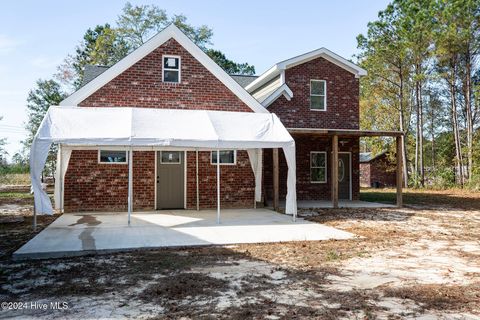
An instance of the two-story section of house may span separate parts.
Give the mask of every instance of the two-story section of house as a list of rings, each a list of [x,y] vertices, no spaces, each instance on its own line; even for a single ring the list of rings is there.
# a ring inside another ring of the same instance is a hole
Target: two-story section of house
[[[359,137],[347,133],[359,130],[359,79],[366,71],[347,60],[323,48],[280,62],[258,77],[228,75],[218,67],[175,27],[171,26],[112,67],[90,68],[85,76],[89,83],[63,101],[61,105],[87,108],[106,107],[119,107],[275,113],[296,141],[296,183],[298,200],[330,200],[333,187],[337,187],[339,199],[359,199]],[[216,173],[217,153],[210,150],[167,150],[133,150],[133,209],[138,210],[213,208],[216,204]],[[126,150],[113,148],[78,148],[71,151],[63,183],[62,207],[66,211],[123,211],[127,209],[128,184],[128,155]],[[252,171],[248,150],[222,150],[220,154],[221,180],[221,202],[223,207],[252,208],[258,200],[258,180]],[[277,149],[263,149],[261,192],[264,199],[270,201],[279,195],[284,199],[287,191],[287,165],[282,152]],[[338,184],[332,184],[332,174],[337,175]],[[337,162],[338,170],[328,170]]]
[[[297,200],[331,200],[331,170],[327,170],[332,164],[332,146],[330,130],[359,130],[359,78],[367,73],[366,71],[347,60],[324,48],[317,50],[280,62],[249,83],[245,87],[268,111],[277,114],[295,139],[296,145],[297,177]],[[356,200],[359,196],[359,136],[340,135],[338,143],[338,195],[339,199]],[[264,155],[264,188],[268,199],[273,199],[273,167],[272,150],[265,150]],[[284,158],[280,155],[279,165],[280,197],[285,196],[286,164]]]

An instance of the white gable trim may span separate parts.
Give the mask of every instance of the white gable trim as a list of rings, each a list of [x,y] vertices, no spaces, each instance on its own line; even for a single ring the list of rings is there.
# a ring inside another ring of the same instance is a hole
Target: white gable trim
[[[264,113],[269,112],[232,78],[195,44],[179,29],[173,23],[138,48],[94,79],[65,99],[59,104],[62,106],[76,106],[81,102],[133,65],[170,39],[173,38],[183,47],[209,71],[243,102],[255,112]]]
[[[293,98],[293,93],[289,87],[285,83],[282,85],[269,96],[266,99],[262,101],[262,105],[266,108],[282,95],[289,101]]]
[[[367,71],[353,63],[329,50],[325,48],[321,48],[286,60],[285,60],[278,63],[272,67],[254,81],[244,88],[251,93],[266,82],[282,73],[287,69],[321,57],[338,66],[354,74],[358,78],[367,75]]]

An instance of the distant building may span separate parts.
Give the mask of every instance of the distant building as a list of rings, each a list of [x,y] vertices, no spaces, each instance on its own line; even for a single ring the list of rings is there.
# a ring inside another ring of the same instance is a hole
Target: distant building
[[[391,187],[396,185],[396,163],[390,159],[389,154],[385,151],[375,156],[370,152],[364,153],[360,153],[360,187],[373,187],[377,188],[386,187]]]

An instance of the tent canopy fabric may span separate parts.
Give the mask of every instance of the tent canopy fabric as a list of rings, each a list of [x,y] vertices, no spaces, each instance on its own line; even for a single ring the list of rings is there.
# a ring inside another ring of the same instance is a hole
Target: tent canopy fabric
[[[205,149],[209,150],[224,149],[245,149],[282,148],[288,165],[286,208],[286,214],[296,214],[296,201],[295,142],[276,115],[269,113],[226,112],[220,111],[134,108],[116,107],[107,108],[60,107],[53,106],[49,108],[39,128],[31,146],[30,157],[31,176],[37,214],[53,214],[53,209],[50,200],[41,186],[41,176],[51,144],[56,143],[66,146],[117,146],[134,148],[151,147],[159,149],[170,147]],[[259,171],[258,164],[254,164],[255,171]],[[256,153],[250,153],[251,157]]]

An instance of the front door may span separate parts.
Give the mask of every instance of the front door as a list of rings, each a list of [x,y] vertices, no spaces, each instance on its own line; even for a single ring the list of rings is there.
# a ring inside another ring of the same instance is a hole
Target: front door
[[[157,203],[156,205],[157,209],[175,209],[184,208],[184,181],[185,177],[184,166],[184,152],[180,151],[160,151],[157,155],[157,178],[156,182],[157,186]]]
[[[339,199],[343,199],[350,200],[351,198],[351,164],[350,157],[352,155],[348,152],[338,153],[338,185]]]

